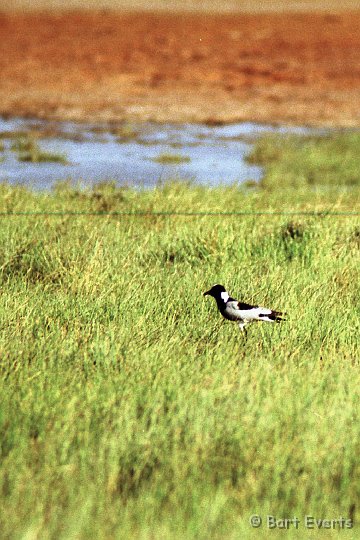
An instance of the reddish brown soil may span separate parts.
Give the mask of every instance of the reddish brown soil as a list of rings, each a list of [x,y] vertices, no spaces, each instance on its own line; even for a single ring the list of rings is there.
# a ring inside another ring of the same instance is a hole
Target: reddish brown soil
[[[235,15],[152,14],[101,13],[38,14],[0,14],[0,114],[76,119],[113,120],[121,119],[136,120],[152,119],[160,121],[230,121],[243,120],[352,126],[360,126],[360,12],[332,14],[239,14]]]

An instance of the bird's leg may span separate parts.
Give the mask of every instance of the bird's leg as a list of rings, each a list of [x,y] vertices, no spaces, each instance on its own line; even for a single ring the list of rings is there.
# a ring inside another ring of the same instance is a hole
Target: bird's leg
[[[246,323],[242,322],[237,323],[239,324],[239,328],[242,333],[243,336],[246,340],[247,336],[247,331],[245,327],[246,325]]]

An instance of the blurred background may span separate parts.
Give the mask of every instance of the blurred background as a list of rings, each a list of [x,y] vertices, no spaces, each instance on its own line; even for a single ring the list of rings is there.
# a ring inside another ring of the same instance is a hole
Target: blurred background
[[[251,12],[262,11],[275,11],[294,10],[299,11],[336,9],[337,10],[357,9],[359,5],[358,0],[343,0],[340,2],[336,0],[223,0],[112,0],[68,0],[66,3],[61,0],[3,0],[2,5],[2,9],[25,9],[29,10],[34,9],[68,9],[72,8],[91,9],[102,9],[107,8],[111,9],[140,10],[152,11],[155,10],[165,10],[214,11],[218,12],[239,11]]]
[[[3,0],[0,15],[0,104],[2,148],[0,178],[13,181],[25,177],[43,187],[49,184],[49,179],[86,178],[88,183],[109,178],[119,181],[152,184],[160,179],[177,176],[208,183],[258,181],[262,173],[244,161],[260,132],[274,130],[275,125],[285,130],[357,128],[360,124],[360,14],[358,0],[262,0],[145,0]],[[233,124],[234,129],[219,128]]]

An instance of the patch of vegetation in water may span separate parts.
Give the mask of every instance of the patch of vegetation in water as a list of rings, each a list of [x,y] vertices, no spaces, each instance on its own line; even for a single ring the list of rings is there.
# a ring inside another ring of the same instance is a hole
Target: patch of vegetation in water
[[[18,161],[22,162],[39,163],[43,163],[48,162],[57,163],[65,165],[69,163],[65,155],[61,153],[50,152],[42,150],[34,138],[26,137],[15,140],[11,147],[12,151],[18,152]]]
[[[160,164],[174,164],[188,163],[191,161],[190,157],[179,154],[171,153],[162,153],[157,156],[158,157],[152,158],[152,162],[153,161]]]
[[[23,137],[27,137],[29,134],[29,132],[25,130],[8,130],[10,131],[3,130],[5,131],[0,131],[0,140],[8,139],[9,140],[14,139],[18,139]]]
[[[49,162],[62,164],[64,165],[68,164],[67,158],[63,154],[59,154],[50,152],[38,151],[40,152],[26,152],[20,155],[19,156],[18,160],[22,162],[41,163]]]
[[[116,141],[119,143],[124,143],[137,139],[140,133],[138,129],[134,126],[133,125],[128,123],[125,123],[119,126],[118,126],[111,129],[111,133],[116,137]]]
[[[34,138],[28,137],[20,137],[16,139],[15,139],[13,143],[11,145],[10,149],[15,152],[29,152],[34,151],[38,147],[37,143]]]
[[[28,136],[33,137],[40,139],[60,139],[67,140],[75,142],[82,142],[86,141],[86,137],[82,131],[77,127],[71,131],[67,131],[62,128],[60,124],[56,123],[35,124],[29,128]]]
[[[54,125],[50,124],[50,125],[44,124],[46,125],[34,125],[30,126],[26,129],[3,131],[0,132],[0,140],[15,140],[31,138],[32,139],[59,139],[68,140],[76,142],[82,142],[86,140],[85,135],[79,129],[71,132],[65,131],[55,124]]]

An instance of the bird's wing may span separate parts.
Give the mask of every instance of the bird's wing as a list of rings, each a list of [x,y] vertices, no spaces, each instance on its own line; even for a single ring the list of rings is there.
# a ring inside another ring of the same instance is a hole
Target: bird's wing
[[[255,321],[278,322],[282,321],[282,312],[272,310],[268,308],[260,307],[262,306],[257,306],[247,310],[241,310],[243,314],[244,319],[251,321]]]
[[[243,310],[248,310],[260,307],[241,302],[237,302],[237,308]],[[263,309],[262,307],[261,309]]]
[[[225,311],[225,315],[232,320],[256,320],[252,315],[259,307],[248,304],[239,302],[237,300],[230,298],[226,304]]]
[[[264,321],[271,322],[280,321],[282,313],[260,306],[256,306],[232,300],[227,302],[226,309],[229,315],[235,319],[251,322],[252,321]]]
[[[256,321],[267,320],[267,317],[272,313],[271,309],[264,308],[260,306],[253,306],[245,307],[239,303],[238,311],[241,318],[250,321]]]

